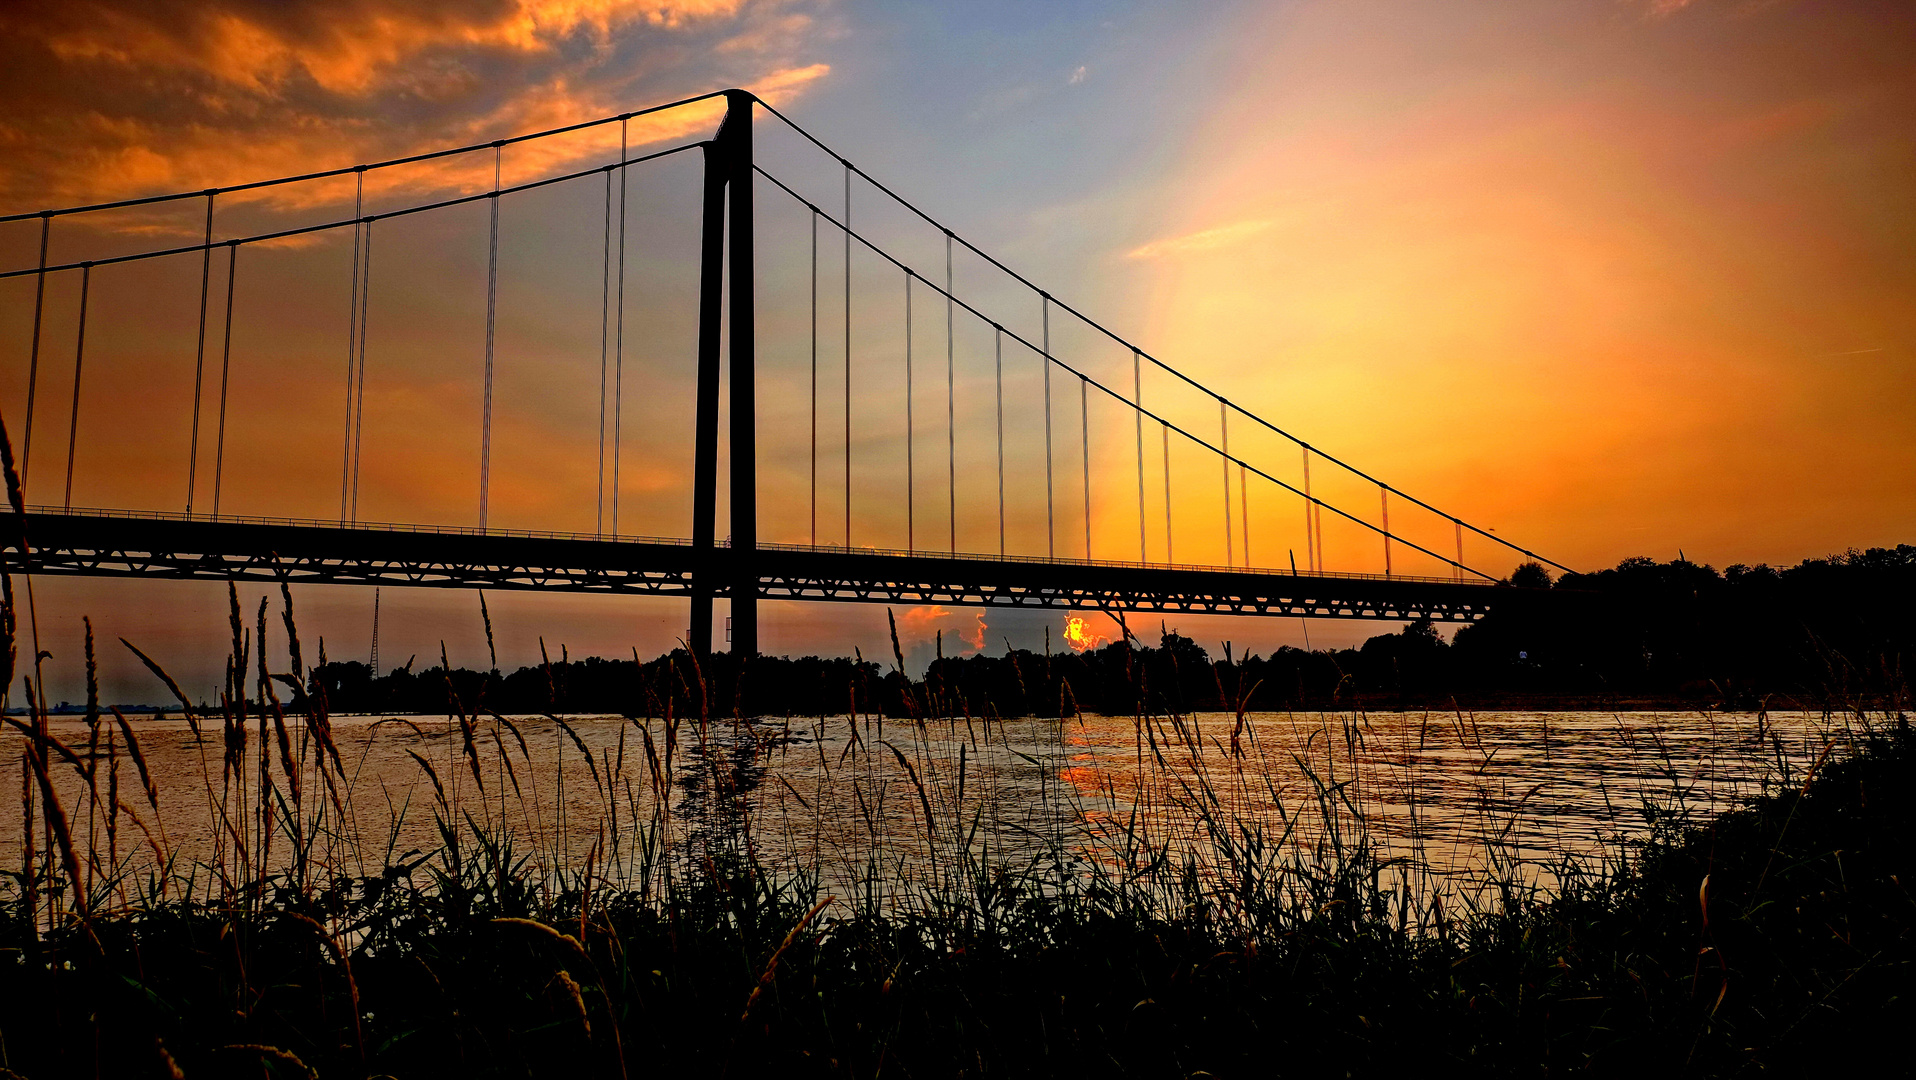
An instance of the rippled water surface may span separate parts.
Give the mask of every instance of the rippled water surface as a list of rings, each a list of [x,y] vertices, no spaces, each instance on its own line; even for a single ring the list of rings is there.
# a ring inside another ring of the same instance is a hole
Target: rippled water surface
[[[1211,859],[1220,834],[1299,850],[1367,835],[1380,850],[1464,885],[1512,870],[1537,881],[1564,855],[1588,855],[1645,829],[1649,812],[1714,810],[1789,778],[1850,732],[1822,716],[1802,714],[1502,712],[1467,714],[1201,714],[1187,717],[905,721],[839,717],[706,724],[582,716],[479,721],[470,733],[442,718],[334,717],[338,766],[322,776],[316,742],[296,723],[280,734],[251,722],[234,770],[225,769],[217,720],[197,739],[178,718],[131,721],[159,800],[156,815],[110,717],[93,738],[80,718],[55,718],[52,733],[96,769],[99,803],[70,765],[57,761],[55,777],[77,844],[90,834],[104,873],[114,858],[136,871],[171,851],[177,870],[197,861],[287,867],[299,842],[312,873],[372,874],[438,848],[437,815],[508,837],[535,868],[593,865],[616,881],[632,881],[661,850],[685,853],[747,837],[751,854],[773,868],[818,874],[829,889],[912,889],[966,859],[1005,866],[1110,867],[1153,851]],[[21,813],[0,814],[0,866],[21,864]],[[260,844],[261,745],[267,746],[271,843]],[[23,738],[8,735],[3,755],[20,777]],[[125,812],[105,813],[116,795]]]

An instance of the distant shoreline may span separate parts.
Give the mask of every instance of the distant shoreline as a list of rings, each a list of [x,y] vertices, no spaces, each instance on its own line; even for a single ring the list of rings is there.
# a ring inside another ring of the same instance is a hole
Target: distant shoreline
[[[1287,708],[1251,708],[1247,713],[1341,713],[1354,711],[1367,713],[1540,712],[1591,713],[1716,713],[1742,715],[1759,713],[1852,712],[1859,707],[1878,711],[1886,705],[1880,702],[1845,705],[1773,698],[1761,703],[1647,695],[1611,698],[1594,695],[1514,694],[1481,695],[1449,701],[1406,701],[1395,695],[1359,695],[1346,701],[1305,704]],[[178,707],[118,704],[101,706],[101,715],[110,716],[115,709],[131,718],[177,720],[181,714]],[[356,710],[345,710],[334,715],[446,716],[445,711]],[[83,704],[48,708],[46,715],[54,717],[83,717],[87,711]],[[616,710],[559,710],[561,716],[612,716]],[[24,716],[29,710],[16,706],[5,710],[3,715]],[[195,716],[219,716],[218,709],[195,710]],[[763,713],[752,719],[780,719],[785,713]],[[1231,712],[1224,708],[1201,708],[1189,712]],[[793,717],[815,714],[793,712]]]

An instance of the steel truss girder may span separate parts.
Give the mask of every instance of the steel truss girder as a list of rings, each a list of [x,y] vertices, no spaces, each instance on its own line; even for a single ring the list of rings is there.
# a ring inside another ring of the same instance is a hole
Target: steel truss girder
[[[185,580],[248,581],[581,592],[620,595],[690,596],[701,561],[728,562],[729,548],[702,553],[687,545],[568,537],[434,533],[381,528],[29,513],[24,523],[29,556],[20,555],[18,517],[0,513],[0,566],[17,573]],[[839,550],[761,548],[755,553],[757,592],[764,599],[1390,620],[1477,621],[1499,607],[1530,600],[1529,591],[1417,579],[1340,578],[1245,571],[1028,561]],[[710,577],[720,598],[730,593],[723,564]]]
[[[306,559],[78,548],[74,549],[35,549],[26,565],[21,565],[15,551],[7,552],[7,570],[53,575],[189,580],[247,581],[514,590],[535,590],[644,595],[677,595],[690,593],[689,574],[639,571],[629,572],[514,565],[465,565],[419,561],[360,559]]]
[[[1200,590],[1156,591],[1119,587],[1027,588],[975,583],[864,582],[783,576],[761,577],[761,598],[926,605],[982,606],[1148,612],[1403,620],[1476,622],[1489,613],[1489,603],[1396,602],[1260,593],[1213,593]]]

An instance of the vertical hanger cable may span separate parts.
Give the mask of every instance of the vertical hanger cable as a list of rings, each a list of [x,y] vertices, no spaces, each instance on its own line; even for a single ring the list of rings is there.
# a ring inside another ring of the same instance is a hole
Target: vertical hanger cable
[[[1092,556],[1091,531],[1091,497],[1088,420],[1087,381],[1085,375],[1080,375],[1080,396],[1082,483],[1083,490],[1085,559],[1090,560]]]
[[[1240,461],[1238,468],[1239,478],[1240,526],[1242,538],[1242,547],[1243,565],[1247,568],[1252,568],[1250,541],[1250,517],[1248,509],[1248,492],[1247,475],[1245,465]]]
[[[813,205],[811,217],[810,306],[810,379],[809,383],[810,419],[809,522],[809,544],[817,546],[818,430],[818,229],[819,210]]]
[[[50,231],[51,213],[42,213],[42,232],[40,241],[30,353],[29,377],[21,470],[21,481],[24,489],[30,469],[38,364],[40,355],[46,279],[46,269]]]
[[[483,533],[488,526],[490,462],[494,389],[499,233],[499,192],[501,185],[501,145],[495,142],[495,183],[489,198],[489,236],[486,314],[479,491],[479,528]]]
[[[612,170],[608,168],[604,174],[604,212],[602,228],[601,343],[601,361],[598,390],[599,397],[597,455],[597,473],[595,503],[595,533],[603,536],[605,512],[605,478],[607,418],[607,396],[610,359],[611,285],[612,210]]]
[[[913,404],[912,280],[914,275],[908,268],[905,272],[905,344],[904,351],[907,487],[907,552],[915,551],[915,440]]]
[[[1302,470],[1305,529],[1305,537],[1307,545],[1307,569],[1314,574],[1319,571],[1318,556],[1313,527],[1313,503],[1311,493],[1310,464],[1311,450],[1305,445],[1302,449]]]
[[[851,161],[841,161],[845,167],[845,546],[851,549]]]
[[[1171,475],[1170,430],[1168,422],[1160,421],[1161,426],[1166,540],[1166,564],[1174,563],[1172,512],[1172,484]]]
[[[1228,425],[1228,403],[1219,398],[1221,434],[1221,464],[1222,468],[1224,533],[1226,548],[1226,566],[1235,566],[1233,545],[1230,479],[1230,459]]]
[[[206,208],[202,254],[202,289],[197,340],[193,405],[189,443],[189,467],[185,511],[189,516],[193,512],[197,472],[197,452],[201,415],[207,323],[210,293],[211,241],[214,207],[214,192],[210,190],[206,194]]]
[[[66,471],[65,493],[63,500],[63,509],[71,510],[74,473],[74,461],[77,448],[77,427],[80,411],[82,370],[87,322],[92,262],[83,263],[83,271],[76,340],[76,352]]]
[[[945,236],[946,260],[947,368],[947,436],[948,552],[956,554],[955,441],[955,324],[953,258],[953,234],[947,229]]]
[[[1391,538],[1389,521],[1388,488],[1380,483],[1379,488],[1380,496],[1382,535],[1384,558],[1384,573],[1387,578],[1392,575],[1391,546]]]
[[[994,323],[994,363],[996,394],[997,489],[999,552],[1002,557],[1006,553],[1005,472],[1003,372],[1002,349],[1003,327]]]
[[[229,263],[217,424],[213,505],[212,513],[216,518],[220,515],[223,478],[223,463],[230,368],[238,243],[228,241]]]
[[[348,518],[352,459],[354,394],[358,341],[362,233],[366,227],[363,218],[364,170],[360,169],[355,172],[356,185],[353,233],[347,359],[345,378],[345,401],[342,458],[340,519],[343,523]]]
[[[1137,481],[1140,536],[1140,562],[1148,562],[1148,547],[1146,533],[1145,476],[1142,428],[1143,414],[1141,399],[1141,359],[1138,348],[1133,347],[1134,397],[1133,401],[1136,443]]]
[[[366,347],[369,317],[373,220],[369,217],[365,223],[362,252],[363,266],[359,275],[361,294],[358,306],[358,362],[355,388],[353,394],[354,405],[352,425],[350,522],[357,523],[357,506],[360,490],[361,447],[363,442],[364,385],[367,363]]]
[[[622,465],[623,333],[625,317],[624,295],[625,291],[628,190],[627,171],[629,118],[622,117],[620,132],[619,191],[615,295],[613,398],[613,443],[611,506],[611,532],[616,536],[620,531],[621,470]]]
[[[1053,426],[1051,384],[1051,355],[1049,329],[1049,293],[1041,293],[1042,309],[1042,359],[1046,484],[1047,506],[1047,558],[1055,558],[1055,510],[1053,476]]]

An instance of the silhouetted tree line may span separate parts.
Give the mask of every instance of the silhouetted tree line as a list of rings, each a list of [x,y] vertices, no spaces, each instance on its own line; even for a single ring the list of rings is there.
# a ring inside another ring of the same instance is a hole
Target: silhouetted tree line
[[[608,712],[648,716],[829,715],[1067,715],[1071,713],[1399,705],[1692,703],[1750,708],[1788,703],[1902,705],[1909,673],[1916,668],[1916,547],[1901,545],[1808,560],[1791,568],[1734,565],[1723,572],[1685,560],[1626,559],[1614,568],[1555,580],[1537,563],[1523,565],[1500,588],[1522,591],[1529,603],[1509,604],[1446,641],[1428,621],[1371,638],[1358,648],[1310,651],[1284,646],[1269,655],[1236,655],[1226,642],[1216,652],[1159,625],[1154,647],[1133,636],[1092,651],[940,657],[914,682],[891,665],[856,658],[711,656],[700,661],[682,649],[648,661],[568,658],[507,673],[409,666],[375,677],[364,663],[334,661],[317,670],[330,710],[341,712]]]

